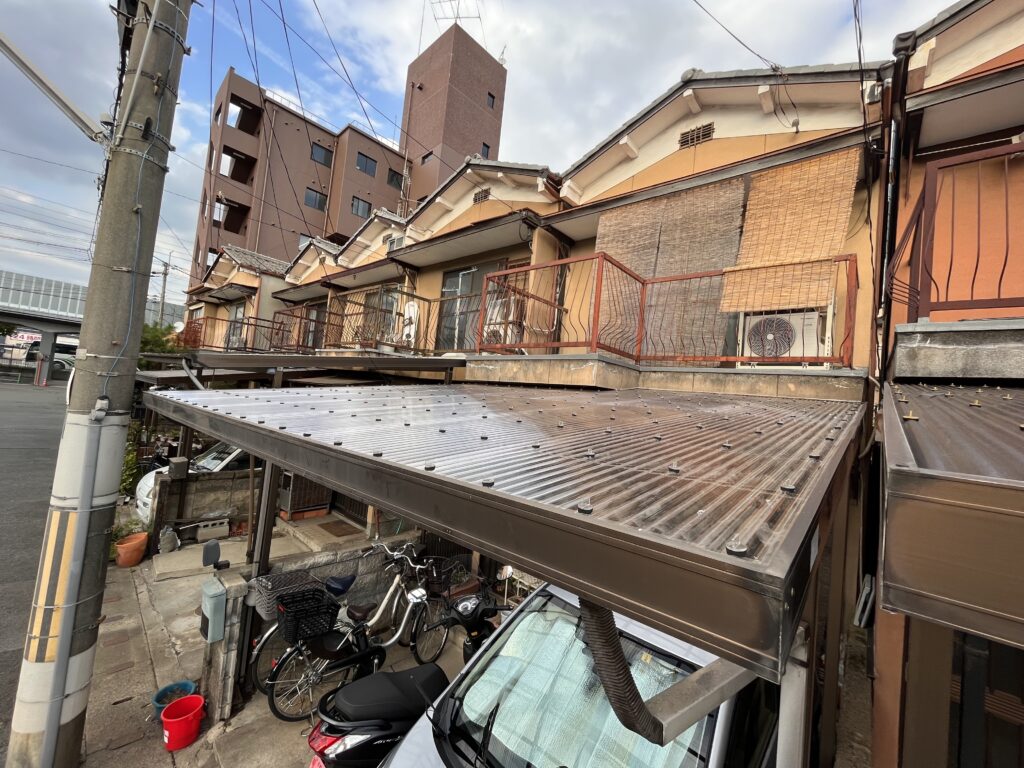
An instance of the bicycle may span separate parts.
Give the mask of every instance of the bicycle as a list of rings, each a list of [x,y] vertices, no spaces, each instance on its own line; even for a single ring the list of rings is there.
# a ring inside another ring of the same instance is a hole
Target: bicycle
[[[278,659],[267,679],[266,692],[271,712],[281,720],[298,721],[311,716],[323,694],[380,669],[386,658],[386,649],[401,640],[414,612],[427,602],[427,591],[417,584],[406,589],[406,583],[427,569],[427,565],[415,561],[410,553],[412,542],[393,551],[382,543],[375,543],[363,556],[382,550],[391,558],[384,569],[397,571],[383,602],[346,606],[346,616],[354,624],[338,630],[336,623],[340,605],[323,590],[307,590],[281,595],[279,599],[280,633],[291,645]],[[396,627],[400,597],[404,597],[407,604]],[[389,629],[395,630],[386,640],[375,640]]]
[[[267,694],[267,682],[270,674],[283,654],[289,649],[290,645],[284,638],[279,630],[279,624],[274,620],[253,642],[253,647],[249,661],[249,680],[257,691],[262,694]],[[281,574],[305,579],[309,582],[319,583],[327,592],[336,598],[340,598],[348,592],[356,578],[355,574],[343,576],[331,576],[322,581],[307,571],[295,574]],[[346,618],[339,616],[334,628],[344,631],[352,627]],[[290,591],[295,591],[294,586],[289,586]]]

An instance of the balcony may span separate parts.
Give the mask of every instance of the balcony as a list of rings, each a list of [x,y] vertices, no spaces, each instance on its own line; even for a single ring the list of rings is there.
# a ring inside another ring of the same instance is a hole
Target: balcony
[[[290,329],[278,321],[255,318],[245,318],[234,320],[210,317],[189,320],[185,327],[178,336],[178,344],[186,349],[193,350],[237,351],[242,352],[263,352],[287,349],[286,342],[289,338]]]
[[[443,354],[449,352],[477,352],[481,294],[474,294],[428,299],[394,286],[379,286],[337,295],[332,299],[329,310],[316,307],[297,307],[275,313],[275,321],[281,329],[279,349],[303,353],[312,353],[319,349],[355,349],[422,354]]]
[[[480,352],[606,352],[637,364],[717,366],[739,364],[827,364],[851,368],[857,285],[856,257],[845,255],[829,259],[645,279],[608,255],[600,253],[488,274],[484,281],[482,311],[478,313]]]
[[[1019,144],[1010,144],[934,160],[926,164],[924,186],[897,245],[888,270],[886,288],[894,303],[906,305],[908,322],[1024,317],[1024,192],[1024,152]]]
[[[748,364],[852,366],[854,315],[857,286],[856,262],[853,256],[748,269],[723,270],[645,280],[613,258],[601,253],[486,274],[482,293],[428,299],[390,285],[336,295],[329,310],[299,306],[275,314],[274,349],[310,353],[320,349],[362,349],[419,354],[470,353],[541,354],[605,352],[637,364],[717,366]]]

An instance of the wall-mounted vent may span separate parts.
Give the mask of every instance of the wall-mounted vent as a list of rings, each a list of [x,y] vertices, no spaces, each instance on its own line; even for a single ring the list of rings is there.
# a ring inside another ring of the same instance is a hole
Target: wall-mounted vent
[[[491,191],[490,188],[483,188],[474,194],[473,201],[474,204],[480,203],[489,199],[491,195]]]
[[[714,134],[714,122],[701,125],[686,131],[681,132],[679,139],[679,148],[685,148],[694,146],[712,139]]]

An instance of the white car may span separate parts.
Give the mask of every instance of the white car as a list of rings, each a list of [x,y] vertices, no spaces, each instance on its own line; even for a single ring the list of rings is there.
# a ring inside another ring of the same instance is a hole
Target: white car
[[[584,768],[767,768],[775,765],[779,706],[778,687],[757,678],[664,748],[655,745],[622,726],[611,709],[582,632],[578,597],[553,585],[544,585],[532,594],[494,634],[379,768],[514,768],[570,766]],[[646,699],[715,660],[716,656],[616,613],[615,621],[634,682]],[[345,765],[342,752],[336,764]]]
[[[248,470],[249,466],[249,453],[223,442],[219,442],[191,460],[189,469],[190,473]],[[145,474],[137,483],[135,497],[136,515],[148,526],[152,518],[153,492],[158,474],[167,474],[168,468],[164,467]],[[256,467],[262,466],[262,460],[257,458]]]

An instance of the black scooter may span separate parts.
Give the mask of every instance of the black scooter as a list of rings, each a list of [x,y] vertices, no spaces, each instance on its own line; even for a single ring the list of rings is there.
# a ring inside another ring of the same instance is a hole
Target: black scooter
[[[308,743],[314,754],[308,768],[376,768],[408,732],[429,706],[449,685],[448,677],[438,665],[430,663],[399,672],[379,672],[356,680],[325,695],[318,705],[319,722],[309,734]]]
[[[438,665],[431,663],[400,672],[379,672],[353,681],[325,695],[316,709],[320,720],[310,733],[308,743],[315,754],[308,768],[376,768],[448,686],[448,678]],[[464,626],[467,636],[463,646],[463,659],[468,662],[495,630],[489,620],[510,606],[498,605],[487,584],[482,584],[479,592],[459,597],[447,603],[447,613],[440,622],[424,629],[429,631],[439,626]]]

